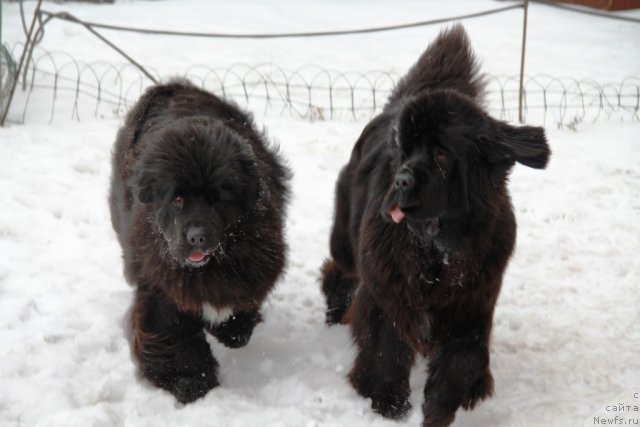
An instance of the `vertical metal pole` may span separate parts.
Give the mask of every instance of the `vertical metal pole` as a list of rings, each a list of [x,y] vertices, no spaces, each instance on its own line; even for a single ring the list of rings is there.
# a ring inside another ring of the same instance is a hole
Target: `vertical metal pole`
[[[2,117],[0,121],[0,126],[4,125],[11,103],[20,75],[22,69],[26,54],[29,49],[31,42],[32,34],[35,26],[36,20],[39,14],[42,0],[38,0],[34,13],[31,25],[26,39],[25,44],[19,63],[18,67],[16,71],[16,75],[11,87],[6,107],[2,113]]]
[[[0,0],[0,114],[2,113],[3,109],[2,110],[3,101],[2,96],[3,90],[2,86],[3,84],[2,75],[3,77],[2,66],[3,61],[2,58],[3,53],[2,34],[2,3],[4,3]],[[7,64],[7,68],[8,66],[10,64]],[[7,60],[8,62],[8,57]]]
[[[527,33],[528,13],[529,0],[524,0],[523,6],[524,8],[523,33],[522,42],[521,60],[520,71],[519,99],[519,120],[522,125],[524,122],[524,73],[525,62],[526,40]]]

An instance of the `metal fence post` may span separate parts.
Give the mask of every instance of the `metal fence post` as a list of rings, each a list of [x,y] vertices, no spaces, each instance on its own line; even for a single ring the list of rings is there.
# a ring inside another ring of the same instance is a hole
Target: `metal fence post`
[[[2,115],[4,110],[3,107],[4,102],[3,95],[3,69],[2,71],[3,65],[3,61],[2,57],[3,53],[2,34],[2,1],[0,0],[0,115]],[[9,63],[6,67],[8,68]]]
[[[34,30],[37,18],[40,12],[40,8],[43,0],[38,0],[34,13],[32,21],[27,37],[23,51],[21,56],[14,81],[12,83],[11,88],[9,92],[7,103],[2,115],[0,122],[0,126],[4,126],[4,125],[11,103],[20,75],[24,62],[26,53],[29,49],[31,42],[33,30]]]
[[[519,119],[520,123],[524,123],[524,72],[525,62],[526,40],[527,33],[528,13],[529,0],[524,0],[523,6],[524,8],[523,29],[522,44],[521,59],[520,72],[519,95],[519,101],[518,105],[519,115]]]

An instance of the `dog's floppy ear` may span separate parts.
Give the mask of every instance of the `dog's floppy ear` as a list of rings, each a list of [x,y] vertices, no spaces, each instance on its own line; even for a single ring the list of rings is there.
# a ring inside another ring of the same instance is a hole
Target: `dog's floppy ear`
[[[518,127],[511,126],[503,122],[496,121],[493,125],[491,135],[486,135],[483,137],[479,148],[485,155],[489,162],[496,164],[517,162],[529,167],[539,169],[545,168],[548,162],[551,152],[546,137],[544,129],[541,127],[526,126]]]
[[[155,179],[151,174],[147,172],[141,171],[136,176],[132,183],[133,191],[136,197],[140,202],[144,204],[148,204],[153,202],[155,198],[155,193],[154,189],[156,184]]]

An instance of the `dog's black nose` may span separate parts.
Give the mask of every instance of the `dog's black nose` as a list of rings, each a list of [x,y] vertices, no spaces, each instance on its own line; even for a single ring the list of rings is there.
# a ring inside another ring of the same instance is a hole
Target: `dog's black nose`
[[[410,191],[414,187],[415,181],[413,176],[411,172],[405,170],[401,170],[395,177],[395,185],[396,189],[406,192]]]
[[[207,238],[205,228],[200,226],[190,226],[187,231],[187,240],[190,245],[195,248],[204,249],[207,244]]]

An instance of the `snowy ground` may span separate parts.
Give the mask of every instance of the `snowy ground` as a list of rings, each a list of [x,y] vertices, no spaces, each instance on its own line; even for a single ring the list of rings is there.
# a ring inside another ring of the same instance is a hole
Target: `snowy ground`
[[[327,252],[335,178],[365,122],[312,122],[271,115],[257,118],[290,161],[295,174],[288,229],[291,250],[288,271],[265,306],[265,319],[246,348],[229,351],[212,340],[213,351],[220,363],[221,386],[190,406],[177,405],[170,395],[137,379],[121,325],[133,294],[122,278],[119,249],[110,226],[106,201],[111,147],[119,120],[57,121],[50,125],[30,124],[0,129],[0,324],[0,426],[172,426],[176,425],[247,426],[372,426],[419,425],[422,416],[419,409],[425,377],[422,361],[411,375],[413,412],[399,424],[372,414],[368,401],[357,396],[344,378],[355,356],[346,327],[325,328],[318,269]],[[626,389],[640,392],[640,148],[640,122],[601,121],[581,124],[576,132],[547,127],[554,155],[546,172],[516,167],[510,185],[519,225],[518,244],[497,306],[491,355],[497,394],[471,412],[458,411],[457,426],[581,426],[586,418]],[[427,2],[337,1],[236,2],[236,6],[217,2],[168,0],[161,2],[126,1],[110,6],[44,4],[50,9],[67,9],[92,20],[115,22],[123,13],[137,14],[127,22],[142,26],[211,30],[208,17],[216,17],[216,30],[240,32],[331,29],[391,24],[503,6],[492,1]],[[195,40],[187,48],[165,38],[128,36],[128,53],[169,73],[178,62],[204,62],[223,57],[227,63],[273,61],[295,66],[310,62],[346,69],[406,69],[437,32],[437,27],[352,38],[248,42]],[[535,5],[531,8],[528,71],[617,81],[630,75],[640,75],[640,26],[566,13]],[[465,22],[486,72],[516,74],[520,12]],[[118,59],[78,28],[60,24],[48,32],[44,43],[95,60],[95,55]],[[16,3],[3,3],[3,41],[22,39]]]

